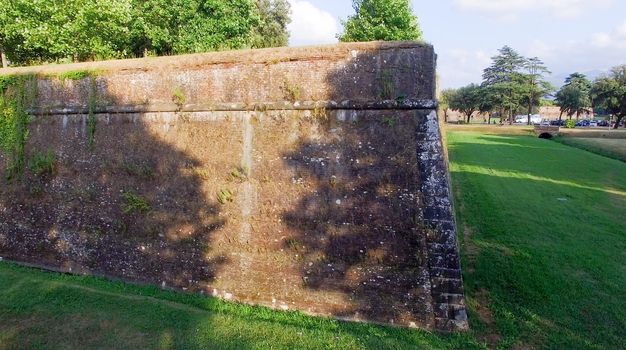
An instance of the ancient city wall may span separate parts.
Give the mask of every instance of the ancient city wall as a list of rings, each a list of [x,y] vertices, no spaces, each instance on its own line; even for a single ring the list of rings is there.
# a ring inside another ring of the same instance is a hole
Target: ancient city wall
[[[348,44],[323,47],[243,51],[69,65],[0,70],[0,76],[20,74],[30,97],[23,107],[31,114],[24,156],[24,170],[0,188],[0,257],[73,272],[102,275],[214,295],[225,299],[340,318],[443,330],[467,329],[460,267],[445,162],[435,108],[435,55],[432,46],[411,42]],[[0,171],[7,172],[12,160],[6,153],[0,153]],[[8,84],[5,94],[19,88]]]

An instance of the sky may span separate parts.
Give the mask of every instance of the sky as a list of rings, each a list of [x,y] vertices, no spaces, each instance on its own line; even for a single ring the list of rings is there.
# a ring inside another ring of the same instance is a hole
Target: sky
[[[507,44],[526,57],[538,57],[544,61],[552,73],[547,79],[559,87],[567,75],[574,72],[582,72],[593,78],[614,66],[626,63],[626,0],[413,0],[412,5],[424,34],[424,40],[433,44],[438,55],[438,70],[442,88],[454,88],[473,83],[480,83],[483,69],[488,66],[499,48]],[[290,46],[298,46],[337,43],[336,35],[341,29],[340,21],[353,13],[352,0],[289,0],[292,6],[292,22],[289,27],[291,33]]]

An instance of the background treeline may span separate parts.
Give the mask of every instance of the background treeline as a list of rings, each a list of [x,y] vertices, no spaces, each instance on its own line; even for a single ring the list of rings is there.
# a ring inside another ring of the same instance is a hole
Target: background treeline
[[[287,0],[67,0],[11,0],[0,6],[0,50],[8,61],[15,65],[38,64],[52,62],[73,62],[103,59],[137,57],[152,55],[168,55],[230,49],[287,46],[289,36],[287,25],[290,20],[290,6]]]
[[[613,68],[606,74],[591,82],[584,74],[574,73],[566,78],[563,86],[558,90],[545,80],[546,75],[551,73],[538,57],[527,58],[522,56],[510,47],[504,46],[492,60],[492,64],[483,71],[483,80],[481,84],[472,84],[456,89],[443,90],[440,99],[440,107],[447,122],[447,110],[456,110],[463,114],[468,124],[475,113],[480,113],[500,117],[502,121],[506,120],[512,125],[516,114],[528,114],[527,124],[531,125],[531,115],[538,107],[546,105],[556,105],[560,107],[561,115],[559,119],[565,114],[571,119],[574,115],[579,116],[583,113],[595,110],[616,118],[615,128],[618,127],[622,119],[626,117],[626,65],[621,65]]]

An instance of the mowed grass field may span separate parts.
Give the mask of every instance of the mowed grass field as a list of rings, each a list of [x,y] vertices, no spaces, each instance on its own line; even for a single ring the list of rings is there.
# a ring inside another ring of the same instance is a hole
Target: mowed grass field
[[[89,277],[71,276],[45,272],[0,261],[0,349],[392,349],[466,349],[483,348],[622,349],[626,347],[626,197],[626,164],[554,142],[526,136],[500,136],[458,131],[448,133],[448,139],[471,326],[471,332],[449,335],[315,318],[295,312],[278,312],[263,308],[233,304],[202,296],[163,291],[155,287],[132,285]]]
[[[626,139],[615,139],[593,138],[575,138],[563,137],[556,139],[559,142],[571,146],[616,159],[626,162]]]
[[[465,283],[471,315],[471,323],[479,337],[486,336],[489,343],[502,348],[605,349],[624,349],[626,345],[626,176],[625,163],[550,141],[528,136],[500,136],[451,131],[448,135],[449,150],[462,248]]]

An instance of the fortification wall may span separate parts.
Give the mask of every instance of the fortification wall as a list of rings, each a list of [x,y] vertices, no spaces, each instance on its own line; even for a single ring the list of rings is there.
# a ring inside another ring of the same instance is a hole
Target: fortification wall
[[[431,46],[409,42],[391,43],[344,44],[324,47],[242,51],[173,57],[1,70],[0,75],[35,74],[26,86],[35,92],[26,108],[32,114],[26,146],[24,173],[0,188],[0,257],[72,272],[102,275],[213,295],[225,299],[342,318],[450,331],[467,328],[459,259],[449,193],[447,172],[435,108],[435,54]],[[39,172],[37,156],[53,154],[53,170]],[[7,171],[8,155],[0,153],[0,171]]]

